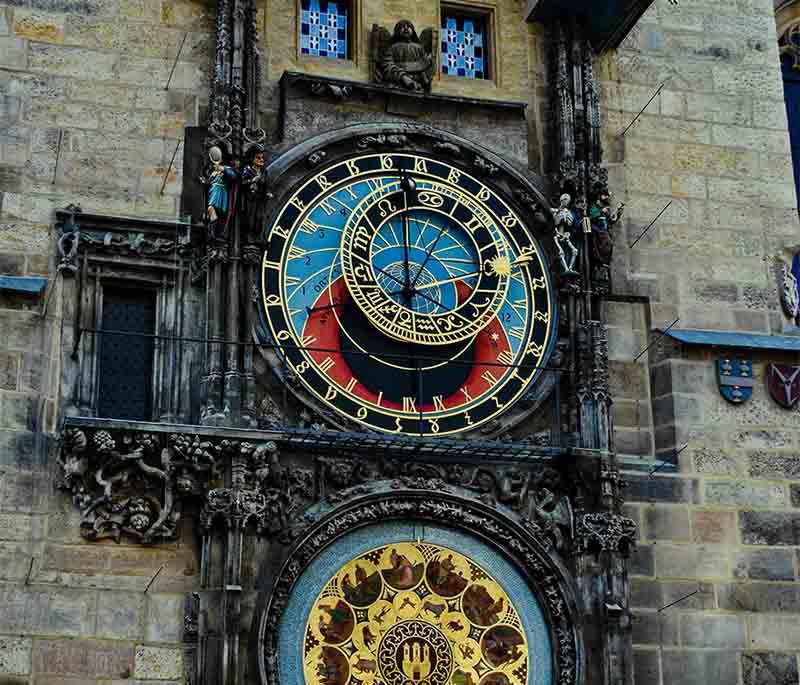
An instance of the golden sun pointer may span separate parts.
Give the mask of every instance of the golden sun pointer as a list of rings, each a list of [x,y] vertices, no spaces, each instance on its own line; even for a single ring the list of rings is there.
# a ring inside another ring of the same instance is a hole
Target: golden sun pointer
[[[510,275],[512,265],[510,259],[506,256],[498,255],[491,260],[489,264],[490,272],[491,274],[502,277]]]

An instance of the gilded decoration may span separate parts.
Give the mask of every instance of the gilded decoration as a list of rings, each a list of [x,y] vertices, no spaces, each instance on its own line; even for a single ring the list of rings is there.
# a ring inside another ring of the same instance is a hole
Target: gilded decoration
[[[525,685],[529,666],[527,640],[518,614],[502,587],[486,571],[465,556],[441,546],[419,542],[401,542],[374,549],[348,562],[327,582],[311,610],[305,632],[304,659],[306,685]]]

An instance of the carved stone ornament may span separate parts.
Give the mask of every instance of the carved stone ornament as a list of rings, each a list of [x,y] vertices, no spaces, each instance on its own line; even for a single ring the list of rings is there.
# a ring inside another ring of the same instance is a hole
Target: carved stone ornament
[[[81,536],[91,540],[109,538],[119,541],[123,535],[143,543],[151,543],[174,539],[184,498],[201,495],[220,453],[215,445],[188,435],[157,435],[144,432],[121,432],[114,436],[107,430],[86,431],[67,427],[64,432],[58,462],[61,478],[58,486],[72,493],[73,503],[82,511]]]
[[[578,517],[576,532],[578,551],[598,554],[602,552],[616,552],[627,556],[635,545],[637,534],[637,527],[634,521],[626,517],[608,512],[586,513]]]
[[[429,93],[434,69],[433,45],[435,32],[431,29],[426,29],[418,36],[412,22],[404,19],[396,23],[392,34],[384,26],[373,25],[370,42],[371,48],[372,78],[377,83],[411,92]]]
[[[794,22],[783,32],[779,38],[779,50],[781,56],[786,56],[791,59],[792,63],[791,65],[793,69],[800,70],[800,22]]]
[[[783,261],[778,261],[779,289],[782,308],[786,316],[794,322],[796,322],[800,313],[800,286],[794,273],[794,269],[790,265]]]
[[[571,548],[574,528],[572,506],[560,472],[541,463],[515,466],[467,463],[432,464],[408,459],[402,460],[374,453],[370,458],[350,459],[319,456],[304,460],[307,465],[294,464],[281,457],[281,440],[234,440],[189,434],[66,426],[61,441],[59,487],[71,493],[74,503],[82,512],[81,534],[89,540],[126,537],[145,544],[174,539],[184,503],[191,498],[205,503],[199,523],[206,529],[218,522],[239,527],[254,524],[259,533],[284,539],[295,539],[311,523],[304,511],[316,502],[339,503],[359,492],[373,492],[381,481],[442,492],[459,491],[488,507],[504,511],[538,538],[540,543],[563,555]],[[223,470],[231,472],[230,487],[215,487]]]
[[[262,685],[279,685],[277,651],[279,626],[294,587],[304,570],[315,556],[340,537],[359,527],[395,520],[432,522],[460,529],[481,537],[483,541],[514,561],[543,607],[550,630],[554,656],[553,662],[554,682],[560,685],[573,685],[580,682],[583,669],[583,652],[581,639],[576,627],[576,605],[564,567],[542,546],[538,538],[481,503],[466,501],[447,490],[440,490],[434,499],[428,489],[438,483],[424,479],[398,482],[396,490],[382,495],[362,496],[351,500],[321,519],[298,544],[287,552],[279,574],[272,578],[271,590],[265,600],[259,628],[259,662]]]

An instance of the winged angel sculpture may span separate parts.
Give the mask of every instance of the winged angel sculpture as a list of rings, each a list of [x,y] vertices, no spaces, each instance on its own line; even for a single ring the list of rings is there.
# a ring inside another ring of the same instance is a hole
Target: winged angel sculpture
[[[430,92],[434,68],[433,48],[434,42],[434,29],[426,29],[418,36],[412,22],[404,19],[396,23],[392,35],[384,26],[373,25],[371,40],[371,59],[373,67],[373,78],[378,83],[414,92]]]

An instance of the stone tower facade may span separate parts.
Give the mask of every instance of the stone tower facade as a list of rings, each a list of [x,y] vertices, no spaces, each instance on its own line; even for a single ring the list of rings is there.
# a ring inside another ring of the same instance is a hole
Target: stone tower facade
[[[31,0],[0,4],[0,80],[6,122],[0,138],[0,684],[69,685],[81,683],[543,685],[798,684],[800,589],[798,384],[800,240],[794,170],[799,169],[794,73],[800,74],[800,4],[785,2],[478,0],[425,3],[367,0]]]

